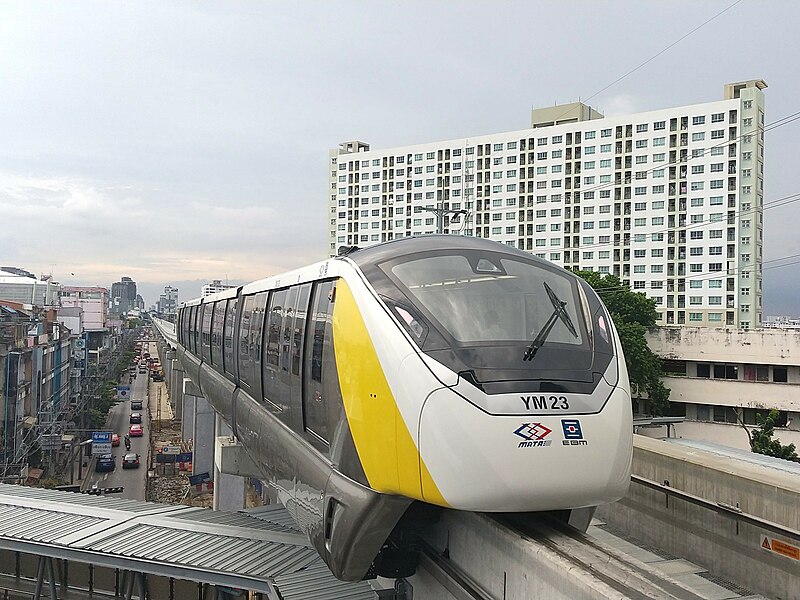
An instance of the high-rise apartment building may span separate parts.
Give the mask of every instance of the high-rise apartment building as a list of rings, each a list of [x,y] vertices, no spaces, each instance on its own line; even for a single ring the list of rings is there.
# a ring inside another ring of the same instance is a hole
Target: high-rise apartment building
[[[163,315],[169,314],[173,314],[176,312],[178,301],[178,288],[175,288],[170,285],[164,286],[164,293],[161,294],[157,304],[157,312]]]
[[[764,81],[752,80],[724,85],[724,100],[609,118],[580,103],[534,110],[530,129],[374,151],[366,142],[350,141],[329,152],[329,239],[331,256],[342,245],[366,246],[403,237],[436,233],[475,235],[511,245],[568,268],[618,275],[625,283],[655,299],[662,323],[752,328],[760,326],[762,318],[762,268],[764,121]]]
[[[136,282],[129,277],[122,277],[120,281],[112,284],[110,300],[110,308],[112,312],[123,314],[136,307],[137,289]]]

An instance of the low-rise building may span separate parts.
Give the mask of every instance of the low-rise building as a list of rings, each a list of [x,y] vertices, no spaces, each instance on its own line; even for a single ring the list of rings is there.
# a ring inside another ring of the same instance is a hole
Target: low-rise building
[[[780,420],[775,435],[783,444],[794,443],[800,448],[800,329],[764,329],[750,330],[695,327],[659,327],[648,331],[647,341],[651,349],[663,359],[663,382],[671,390],[670,399],[672,413],[685,415],[685,422],[675,425],[676,434],[683,437],[705,440],[741,448],[748,448],[748,438],[742,426],[756,426],[757,413],[764,416],[773,408],[780,412]],[[652,435],[662,435],[664,430],[653,429]]]

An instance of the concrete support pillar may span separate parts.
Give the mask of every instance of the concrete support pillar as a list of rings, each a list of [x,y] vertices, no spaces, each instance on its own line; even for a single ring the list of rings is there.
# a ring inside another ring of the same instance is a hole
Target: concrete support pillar
[[[182,405],[183,409],[183,417],[181,420],[181,437],[183,441],[188,441],[194,437],[194,422],[193,417],[195,410],[195,406],[197,399],[201,397],[190,394],[184,392]]]
[[[236,511],[245,508],[247,483],[246,478],[241,476],[223,473],[220,469],[221,457],[220,439],[230,439],[232,432],[230,428],[220,416],[216,414],[216,438],[214,460],[214,481],[213,510]]]
[[[181,401],[176,407],[175,417],[181,421],[181,435],[183,442],[195,437],[194,422],[194,416],[197,399],[202,398],[202,394],[192,380],[188,378],[183,378],[182,383],[182,388]]]
[[[170,401],[172,405],[174,415],[176,419],[180,419],[178,411],[178,407],[182,405],[184,372],[182,365],[176,358],[171,361],[172,362],[170,381]]]
[[[192,474],[208,473],[213,476],[214,462],[215,428],[216,412],[207,400],[202,395],[194,398],[193,431],[193,453]]]
[[[173,365],[177,355],[174,350],[167,350],[164,360],[162,360],[162,364],[164,372],[165,382],[170,395],[173,393],[174,387],[172,384],[172,377]]]

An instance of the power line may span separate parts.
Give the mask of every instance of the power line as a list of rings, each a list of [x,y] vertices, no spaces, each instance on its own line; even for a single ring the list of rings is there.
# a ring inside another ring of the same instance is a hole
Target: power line
[[[731,9],[743,0],[736,0],[732,4],[720,11],[673,42],[657,53],[613,81],[587,98],[586,99],[587,102],[615,85],[621,81],[645,66],[690,36],[709,23],[713,21]],[[555,124],[562,117],[566,115],[570,111],[566,111],[554,119]]]
[[[746,271],[747,267],[740,266],[735,268],[713,273],[692,274],[674,277],[686,281],[699,281],[714,280],[731,276],[735,276],[742,272]],[[594,291],[601,295],[621,291],[625,291],[625,287],[610,287],[604,288],[594,288]],[[762,265],[791,259],[800,259],[800,254],[789,255],[767,261],[763,261]],[[762,272],[768,270],[789,266],[800,263],[800,260],[797,260],[792,262],[783,264],[766,266],[761,268]],[[664,289],[662,288],[649,288],[656,291]]]
[[[669,167],[687,163],[698,158],[701,158],[711,153],[715,149],[731,145],[740,141],[746,136],[757,134],[761,131],[766,132],[791,123],[800,119],[800,110],[798,112],[788,115],[770,123],[763,127],[757,126],[746,133],[743,133],[732,140],[727,140],[703,150],[702,154],[689,156],[685,159],[678,159],[658,165],[644,171],[647,174]],[[614,187],[618,185],[630,184],[632,182],[627,179],[620,183],[612,182],[597,185],[588,189],[580,190],[581,195],[587,193]],[[585,155],[581,162],[585,162]]]
[[[800,119],[800,110],[798,112],[782,117],[762,128],[765,132],[796,121]],[[684,227],[674,226],[659,230],[647,232],[648,235],[663,233],[668,233],[679,228],[686,230],[693,229],[707,225],[716,221],[704,220]],[[751,130],[749,133],[743,134],[733,140],[728,140],[710,148],[704,151],[703,155],[718,147],[729,145],[736,142],[746,135],[752,135],[758,131],[759,127],[755,130]],[[613,246],[615,242],[610,242],[595,243],[577,246],[575,249],[580,250],[608,246]],[[666,163],[649,170],[648,172],[663,169],[667,167],[685,163],[700,156],[694,156],[690,159]],[[583,190],[582,194],[610,187],[614,187],[618,184],[612,182],[607,184],[603,184],[587,190]],[[795,202],[799,199],[791,199],[799,194],[792,195],[772,202],[777,203],[783,200],[788,200],[780,204],[780,206]],[[736,211],[733,216],[750,213],[757,214],[758,208],[745,211]],[[524,209],[531,209],[533,205],[526,205]],[[767,204],[761,205],[765,211]],[[521,229],[523,224],[518,224]],[[631,183],[627,179],[625,183]],[[626,216],[624,215],[613,215],[616,216]]]
[[[675,232],[679,230],[687,231],[715,224],[721,222],[710,218],[683,226],[678,225],[644,233],[644,235],[654,235]],[[761,208],[762,212],[766,210],[777,208],[800,201],[800,193],[796,193],[763,204]],[[615,242],[610,241],[581,245],[570,250],[584,250],[582,249],[614,246]],[[750,214],[756,215],[759,209],[754,208],[743,210],[733,211],[731,216],[735,217]]]

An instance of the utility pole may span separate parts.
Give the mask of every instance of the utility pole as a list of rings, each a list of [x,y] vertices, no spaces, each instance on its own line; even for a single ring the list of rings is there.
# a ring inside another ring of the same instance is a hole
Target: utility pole
[[[444,201],[438,201],[436,207],[423,207],[422,210],[436,214],[436,232],[440,234],[444,233],[444,224],[445,216],[452,216],[451,223],[456,222],[460,216],[467,215],[469,211],[462,209],[456,210],[444,207]]]

